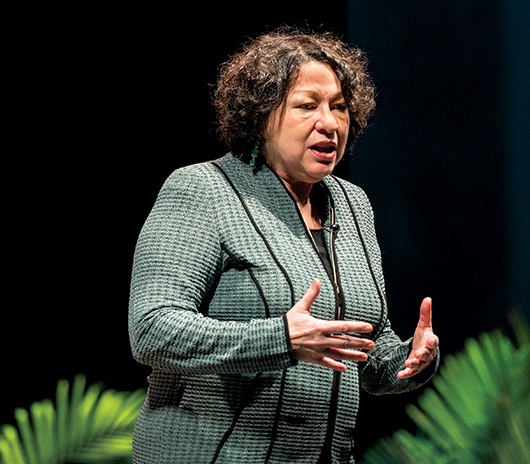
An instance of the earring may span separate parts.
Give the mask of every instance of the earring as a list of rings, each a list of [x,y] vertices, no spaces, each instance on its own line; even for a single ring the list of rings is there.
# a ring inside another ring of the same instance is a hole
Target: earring
[[[257,155],[258,157],[258,153],[259,141],[256,141],[254,145],[254,148],[251,154],[252,158],[250,161],[250,166],[255,166]]]

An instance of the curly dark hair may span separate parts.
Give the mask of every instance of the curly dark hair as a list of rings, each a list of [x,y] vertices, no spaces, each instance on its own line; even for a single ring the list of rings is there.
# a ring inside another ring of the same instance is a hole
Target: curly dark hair
[[[350,127],[347,144],[347,150],[353,148],[358,135],[363,131],[375,106],[374,94],[375,90],[371,79],[366,70],[367,62],[366,56],[360,49],[348,46],[331,33],[307,33],[293,28],[284,28],[261,36],[243,46],[242,51],[234,55],[222,65],[214,95],[214,101],[218,116],[220,135],[234,155],[242,159],[249,158],[254,142],[259,139],[271,112],[280,106],[285,96],[297,78],[300,65],[309,62],[319,62],[329,65],[338,77],[350,116]]]

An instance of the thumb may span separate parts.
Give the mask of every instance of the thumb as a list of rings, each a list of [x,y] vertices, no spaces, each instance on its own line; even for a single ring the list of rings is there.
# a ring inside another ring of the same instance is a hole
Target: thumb
[[[419,320],[418,325],[423,328],[432,328],[432,299],[428,297],[422,301],[420,308],[420,316]]]
[[[301,309],[309,314],[312,305],[316,299],[320,292],[321,287],[321,283],[319,279],[315,278],[312,283],[311,287],[307,291],[300,301],[295,305]]]

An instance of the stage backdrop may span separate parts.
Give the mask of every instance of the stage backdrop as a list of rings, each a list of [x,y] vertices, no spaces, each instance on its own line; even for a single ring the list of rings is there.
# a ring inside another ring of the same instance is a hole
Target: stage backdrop
[[[127,331],[129,281],[136,238],[165,178],[177,167],[222,156],[227,151],[217,139],[211,96],[219,65],[247,39],[285,23],[334,31],[367,52],[378,93],[376,114],[350,157],[342,162],[336,172],[365,189],[373,204],[383,257],[393,328],[404,338],[411,336],[417,321],[419,304],[425,295],[434,298],[434,328],[441,338],[443,354],[461,350],[465,338],[496,327],[508,329],[507,313],[516,303],[529,315],[528,226],[528,85],[528,4],[521,0],[498,0],[431,2],[413,0],[406,2],[329,2],[324,10],[306,2],[289,2],[293,11],[266,4],[243,11],[227,6],[186,5],[186,11],[162,10],[151,7],[61,12],[61,22],[51,17],[19,39],[24,65],[24,132],[8,210],[15,237],[7,289],[10,320],[3,341],[8,358],[2,384],[1,423],[12,421],[12,409],[52,395],[57,381],[84,371],[90,381],[104,380],[109,387],[128,390],[145,387],[149,368],[135,364],[130,355]],[[364,397],[358,424],[358,454],[382,435],[408,425],[403,406],[417,397],[415,393],[396,397]]]

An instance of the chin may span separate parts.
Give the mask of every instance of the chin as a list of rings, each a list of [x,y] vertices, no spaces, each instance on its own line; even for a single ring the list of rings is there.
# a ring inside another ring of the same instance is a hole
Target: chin
[[[318,166],[314,169],[315,173],[317,173],[320,175],[325,176],[331,174],[334,170],[337,163],[335,158],[334,160],[328,163],[318,163]]]
[[[311,176],[312,182],[312,183],[316,183],[319,182],[325,177],[331,174],[332,174],[333,170],[334,170],[335,164],[332,165],[324,166],[322,168],[315,170],[313,170],[307,173],[310,178]]]

